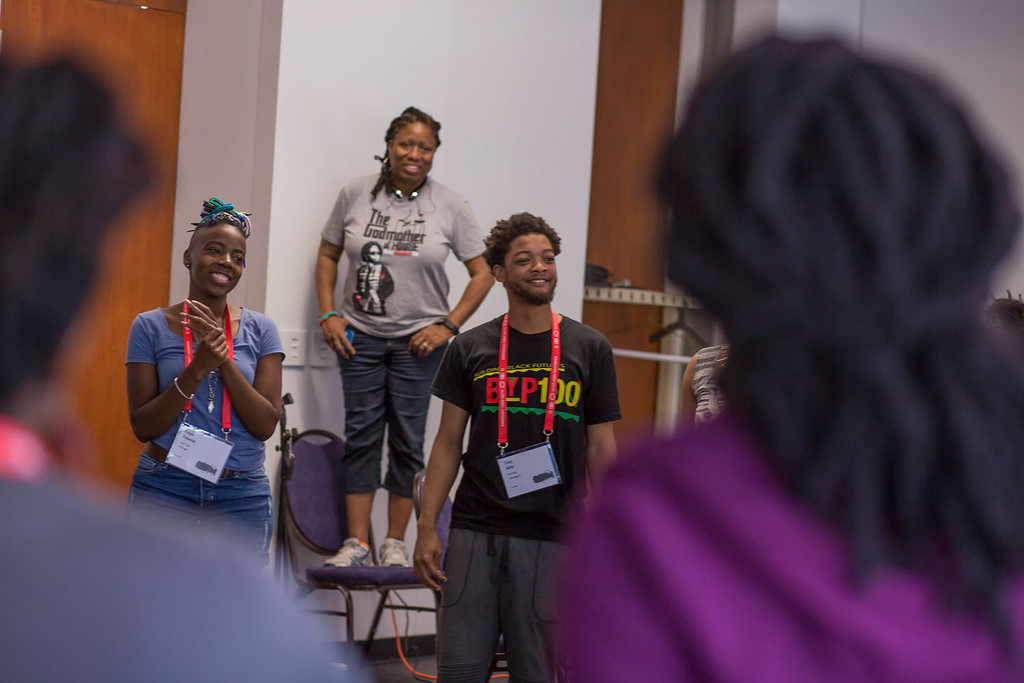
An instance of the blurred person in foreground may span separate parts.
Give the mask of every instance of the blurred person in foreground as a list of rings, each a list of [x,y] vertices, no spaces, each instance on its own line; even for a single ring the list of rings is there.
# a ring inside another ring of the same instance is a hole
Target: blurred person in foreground
[[[608,473],[595,506],[576,530],[564,585],[566,642],[572,681],[656,680],[805,681],[1024,681],[1024,594],[1021,583],[1024,535],[1024,379],[978,324],[993,272],[1017,235],[1019,217],[1006,172],[947,93],[906,68],[860,56],[835,41],[794,42],[772,37],[737,53],[699,89],[661,165],[658,188],[674,212],[667,238],[668,274],[718,317],[731,347],[720,381],[729,398],[728,411],[710,424],[626,452]]]
[[[249,563],[206,544],[134,527],[109,502],[90,499],[61,482],[55,466],[88,446],[70,436],[76,419],[62,406],[57,378],[65,352],[75,343],[68,331],[73,328],[93,283],[106,232],[127,206],[145,190],[152,176],[139,142],[119,122],[111,96],[80,68],[63,61],[37,66],[16,66],[0,58],[0,310],[3,359],[0,363],[0,552],[4,559],[0,566],[0,678],[12,681],[322,681],[359,680],[333,669],[321,638]],[[77,329],[103,335],[110,332],[81,325]]]

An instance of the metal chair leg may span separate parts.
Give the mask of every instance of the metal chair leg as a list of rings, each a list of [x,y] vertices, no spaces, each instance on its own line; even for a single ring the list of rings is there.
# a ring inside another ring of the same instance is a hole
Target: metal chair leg
[[[389,590],[381,590],[380,593],[381,596],[378,602],[368,633],[366,641],[364,645],[364,654],[369,655],[375,636],[383,610],[390,592]]]

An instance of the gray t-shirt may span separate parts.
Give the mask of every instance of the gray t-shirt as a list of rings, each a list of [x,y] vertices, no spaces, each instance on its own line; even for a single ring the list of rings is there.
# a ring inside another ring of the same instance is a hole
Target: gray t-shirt
[[[408,335],[445,317],[449,311],[448,299],[449,282],[443,265],[451,252],[462,262],[479,256],[484,252],[483,236],[469,203],[458,193],[429,178],[412,198],[400,198],[382,188],[374,199],[369,194],[378,176],[361,177],[342,188],[332,212],[321,234],[324,240],[343,247],[348,265],[339,311],[361,331],[376,336],[390,338]]]

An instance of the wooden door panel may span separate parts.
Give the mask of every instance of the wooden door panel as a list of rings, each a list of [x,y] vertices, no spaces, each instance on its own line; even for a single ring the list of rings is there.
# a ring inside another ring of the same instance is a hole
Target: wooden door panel
[[[159,175],[155,188],[116,226],[105,253],[98,286],[86,306],[83,322],[73,333],[73,359],[63,377],[98,455],[78,464],[88,472],[126,489],[142,445],[132,435],[127,418],[124,360],[127,330],[136,313],[166,304],[169,288],[169,270],[175,188],[185,15],[185,0],[162,0],[149,6],[166,8],[143,10],[136,6],[93,0],[3,0],[0,12],[3,55],[26,60],[67,53],[87,63],[115,93],[128,121],[140,131]]]
[[[653,176],[660,154],[674,127],[682,20],[682,0],[603,0],[602,5],[599,62],[587,252],[587,262],[605,266],[617,280],[629,279],[633,286],[656,291],[664,290],[664,260],[661,239],[668,215],[653,192]],[[661,308],[586,301],[583,308],[583,321],[605,334],[615,347],[657,352],[659,347],[647,338],[662,326]],[[657,396],[658,364],[650,361],[616,358],[623,422],[616,429],[626,435],[652,432]]]

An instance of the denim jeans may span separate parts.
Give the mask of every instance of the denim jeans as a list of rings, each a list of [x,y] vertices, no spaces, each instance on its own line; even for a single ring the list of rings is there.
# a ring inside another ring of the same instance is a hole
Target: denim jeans
[[[261,565],[267,564],[272,531],[271,488],[263,467],[246,472],[222,477],[218,483],[213,484],[165,463],[158,462],[147,455],[141,454],[129,490],[128,507],[129,515],[135,519],[162,521],[180,526],[207,527],[219,533],[230,535],[242,550],[255,553]]]
[[[354,333],[352,343],[357,353],[348,359],[339,358],[345,404],[345,419],[344,494],[369,493],[381,487],[382,448],[386,426],[389,461],[383,488],[400,496],[411,498],[414,473],[423,468],[423,451],[426,417],[430,399],[430,389],[446,347],[442,346],[425,357],[419,357],[407,350],[410,337],[384,338],[368,335],[350,327]]]

